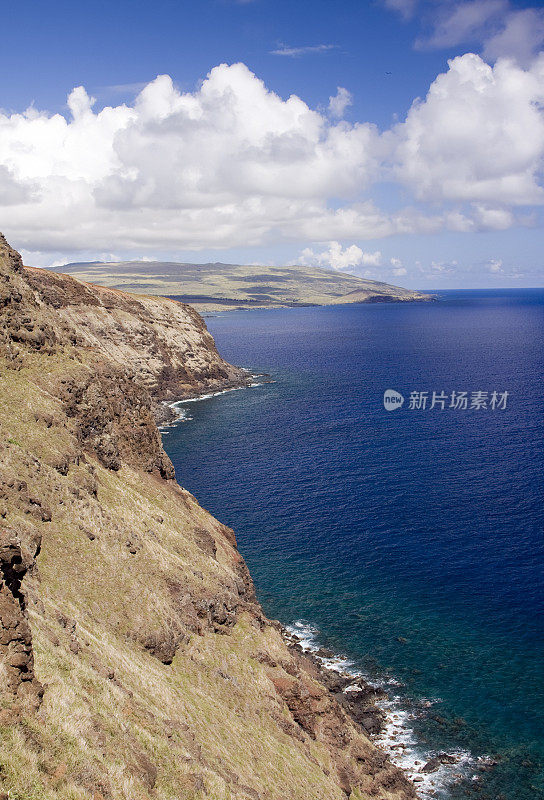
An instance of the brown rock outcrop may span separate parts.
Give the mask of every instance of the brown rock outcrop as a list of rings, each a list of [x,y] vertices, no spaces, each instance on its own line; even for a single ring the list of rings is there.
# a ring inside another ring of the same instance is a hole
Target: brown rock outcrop
[[[22,586],[22,582],[34,554],[28,553],[26,560],[21,545],[21,541],[14,531],[4,526],[0,531],[0,673],[3,679],[3,698],[7,705],[8,712],[17,714],[21,707],[37,708],[44,690],[34,674],[34,660],[32,648],[32,635],[26,612],[26,599]]]
[[[3,355],[12,363],[21,364],[20,357],[26,349],[51,353],[61,331],[56,332],[50,322],[51,315],[42,313],[31,289],[25,279],[21,256],[9,246],[2,234],[0,234],[0,342],[3,348]]]
[[[128,378],[123,371],[110,365],[99,364],[94,373],[83,372],[80,378],[63,381],[58,394],[64,402],[67,416],[76,420],[78,439],[82,446],[93,450],[103,465],[109,469],[117,470],[125,463],[142,468],[147,472],[156,473],[166,479],[173,479],[175,474],[170,460],[162,448],[161,439],[154,420],[149,395]]]

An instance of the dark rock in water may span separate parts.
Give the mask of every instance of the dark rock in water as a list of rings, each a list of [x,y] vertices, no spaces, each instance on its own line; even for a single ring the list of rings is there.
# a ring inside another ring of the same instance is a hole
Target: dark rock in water
[[[356,685],[364,692],[370,697],[371,695],[374,699],[378,698],[382,698],[388,696],[386,691],[383,687],[370,685],[363,678],[356,680]]]
[[[492,770],[496,766],[497,766],[500,760],[500,755],[495,757],[486,757],[481,759],[478,765],[478,769],[481,771],[488,771]],[[532,762],[522,761],[521,765],[525,767],[533,767],[535,766]]]
[[[459,759],[455,756],[444,753],[440,753],[439,755],[431,759],[421,768],[421,772],[426,773],[432,773],[437,771],[440,767],[439,766],[457,763]]]
[[[442,764],[453,764],[458,762],[459,758],[456,756],[445,753],[439,753],[438,758]]]
[[[440,768],[441,764],[440,760],[437,758],[432,758],[421,768],[421,772],[429,774],[436,771]]]
[[[315,653],[315,655],[321,658],[328,658],[326,659],[334,658],[334,653],[330,650],[326,648],[319,648]]]

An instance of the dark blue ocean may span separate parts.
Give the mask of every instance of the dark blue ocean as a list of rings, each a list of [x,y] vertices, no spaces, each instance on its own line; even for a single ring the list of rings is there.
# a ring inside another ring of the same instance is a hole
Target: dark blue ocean
[[[235,530],[267,614],[289,625],[299,620],[326,647],[346,655],[371,679],[397,681],[396,700],[425,755],[443,751],[470,754],[472,766],[449,781],[448,798],[477,797],[483,800],[534,800],[544,795],[544,619],[543,615],[544,445],[544,290],[442,291],[437,303],[366,305],[223,313],[206,319],[221,354],[231,362],[271,376],[253,388],[232,392],[183,406],[191,419],[168,430],[163,442],[174,463],[179,482],[197,496],[202,505]],[[487,409],[449,408],[452,392],[465,392],[487,392]],[[385,411],[383,394],[393,388],[406,398],[401,409]],[[428,392],[427,408],[410,408],[411,392]],[[507,393],[506,407],[491,407],[492,392]],[[445,406],[430,408],[433,391],[447,395]],[[478,758],[491,757],[497,765],[485,770]]]

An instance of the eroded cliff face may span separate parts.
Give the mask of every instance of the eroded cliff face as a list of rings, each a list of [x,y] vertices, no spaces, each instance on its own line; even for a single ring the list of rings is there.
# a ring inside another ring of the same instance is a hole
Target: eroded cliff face
[[[56,310],[59,318],[77,332],[79,342],[82,346],[94,348],[107,361],[122,368],[125,374],[136,384],[147,389],[152,397],[154,414],[162,422],[166,417],[164,407],[157,401],[173,401],[202,393],[243,385],[249,380],[246,372],[225,362],[220,356],[202,318],[192,307],[167,298],[130,295],[119,291],[81,282],[70,276],[39,269],[25,268],[25,276],[40,301]]]
[[[100,290],[60,277],[57,282],[24,270],[18,255],[0,238],[0,767],[0,790],[19,800],[151,800],[211,798],[219,800],[341,800],[346,797],[403,800],[414,797],[414,789],[367,736],[373,701],[367,692],[343,694],[342,678],[327,675],[282,636],[281,625],[265,619],[233,532],[209,515],[176,481],[153,419],[155,398],[212,387],[214,381],[235,381],[244,375],[222,362],[200,319],[176,304],[141,301],[115,293],[112,301]],[[164,355],[164,367],[177,377],[163,388],[158,353],[152,367],[143,364],[154,343]],[[145,334],[146,318],[155,333]],[[110,350],[107,335],[116,333]]]

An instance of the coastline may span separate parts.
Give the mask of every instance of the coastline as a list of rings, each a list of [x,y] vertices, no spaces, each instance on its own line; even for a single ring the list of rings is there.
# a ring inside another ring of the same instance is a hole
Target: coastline
[[[241,367],[239,368],[247,373],[247,379],[243,381],[213,391],[209,391],[171,401],[162,401],[162,407],[164,410],[164,421],[160,421],[161,414],[157,413],[157,426],[162,435],[167,433],[166,429],[175,425],[180,422],[190,421],[192,418],[182,407],[183,405],[201,401],[242,389],[253,388],[260,385],[265,382],[273,382],[272,380],[260,381],[255,380],[259,378],[270,378],[269,375],[262,373],[254,373],[248,369]]]
[[[181,299],[184,295],[165,295],[170,299],[189,304],[204,318],[211,316],[216,316],[222,312],[265,310],[273,311],[277,310],[324,307],[343,305],[370,305],[399,303],[403,304],[420,303],[431,303],[438,302],[438,297],[434,294],[427,294],[421,297],[406,297],[398,296],[390,297],[386,295],[377,297],[369,297],[363,300],[325,303],[298,302],[272,303],[264,304],[249,302],[245,304],[227,303],[222,304],[214,301],[199,303]]]
[[[17,301],[3,318],[6,343],[4,384],[5,406],[5,516],[22,538],[7,541],[27,572],[24,601],[14,608],[23,630],[25,662],[13,663],[14,714],[20,714],[26,688],[38,708],[45,697],[36,725],[42,725],[39,747],[48,755],[51,742],[72,719],[61,714],[63,692],[52,694],[52,679],[74,690],[112,750],[102,771],[122,794],[125,780],[116,770],[118,752],[137,781],[124,721],[124,697],[137,697],[133,731],[146,730],[146,747],[160,784],[180,762],[163,732],[172,717],[183,719],[180,752],[198,737],[202,785],[234,784],[218,772],[225,736],[199,724],[207,709],[203,696],[187,693],[178,681],[187,675],[213,698],[217,727],[227,725],[230,765],[244,764],[246,784],[253,792],[268,784],[268,765],[281,763],[277,796],[284,797],[283,775],[299,760],[301,767],[293,777],[293,798],[339,798],[338,790],[394,800],[442,796],[459,798],[479,791],[491,800],[500,797],[502,787],[519,785],[513,770],[538,766],[479,735],[470,713],[449,716],[451,689],[420,649],[426,640],[409,621],[395,633],[412,632],[411,671],[378,617],[356,628],[349,621],[350,594],[328,615],[311,555],[319,540],[324,556],[338,513],[333,503],[319,525],[322,504],[309,506],[303,490],[315,477],[300,486],[299,507],[308,517],[308,560],[296,564],[286,588],[302,594],[277,600],[259,563],[279,571],[289,544],[276,537],[277,552],[266,553],[267,520],[262,517],[261,534],[244,521],[260,508],[256,486],[271,490],[268,520],[274,520],[278,485],[297,491],[299,459],[319,453],[328,437],[302,440],[291,472],[267,468],[266,451],[252,450],[261,441],[276,452],[273,430],[283,431],[276,451],[291,456],[291,431],[311,432],[313,417],[306,414],[303,379],[293,372],[287,396],[280,387],[261,386],[259,394],[194,409],[188,404],[259,383],[264,378],[220,360],[211,336],[188,308],[183,329],[177,325],[180,309],[145,307],[138,318],[133,305],[126,331],[113,321],[125,315],[120,296],[113,307],[77,301],[76,291],[58,296],[46,284],[30,292],[14,254],[6,265],[7,283]],[[193,491],[239,530],[273,618],[280,617],[285,627],[263,614],[233,531],[213,518],[174,478],[174,467],[194,481]],[[173,436],[172,463],[162,448],[153,413],[169,400],[180,421],[195,418],[195,427]],[[253,346],[235,350],[243,364],[266,363],[283,375],[284,351],[256,350]],[[392,604],[402,568],[383,558],[384,574],[376,576]],[[86,767],[105,759],[102,742],[87,736],[77,756]],[[157,335],[136,343],[132,325],[145,332],[150,313],[157,313]],[[191,447],[188,459],[177,458],[175,448],[203,436],[207,452]],[[248,757],[245,740],[264,741],[255,721],[266,725],[266,758],[259,747]],[[464,661],[465,672],[455,687],[467,707],[471,664]],[[174,345],[164,353],[164,366],[153,358],[155,346],[175,335]],[[144,710],[167,693],[172,700],[158,709],[157,726]],[[231,493],[230,476],[242,484],[253,464],[256,472],[241,494]],[[226,423],[236,433],[226,450],[216,448]],[[104,637],[109,640],[108,669],[98,668]],[[299,415],[286,416],[280,399],[291,397]],[[294,527],[286,494],[282,532]],[[28,776],[17,771],[14,781],[41,781],[38,767]],[[126,672],[125,666],[154,678],[150,686]],[[304,582],[316,589],[313,603],[303,603]],[[109,601],[93,615],[98,581],[101,595]],[[217,505],[207,484],[228,491]],[[362,560],[352,571],[356,580],[372,564]],[[87,321],[102,322],[88,344]],[[114,361],[125,352],[131,361],[124,372]],[[117,729],[110,728],[111,706],[117,708]],[[343,589],[332,573],[331,595]],[[309,774],[326,793],[308,788]],[[448,652],[435,637],[437,659]],[[372,419],[366,440],[375,447]],[[184,705],[186,696],[196,697],[192,711]],[[97,691],[87,692],[90,669]],[[55,305],[63,298],[71,301],[59,312]],[[492,776],[477,775],[501,763]],[[70,580],[58,581],[60,564]],[[110,674],[115,675],[114,696],[109,691]],[[456,747],[481,755],[476,761]],[[19,323],[30,320],[28,337]],[[165,612],[155,617],[158,598]],[[328,427],[330,406],[321,416]],[[361,592],[359,609],[369,608]],[[354,515],[347,513],[346,526],[353,525]],[[22,416],[11,411],[14,399]]]
[[[423,800],[439,797],[448,798],[450,788],[461,785],[467,786],[476,784],[482,771],[492,768],[495,762],[486,756],[475,757],[467,750],[456,748],[445,751],[428,745],[418,739],[413,723],[429,714],[437,699],[421,698],[418,702],[402,696],[402,683],[389,676],[372,678],[358,669],[354,661],[344,655],[333,652],[320,644],[318,629],[300,620],[288,625],[272,620],[289,649],[310,660],[320,680],[334,699],[338,701],[346,713],[384,754],[391,764],[399,768],[413,787],[417,797]],[[193,419],[183,406],[241,389],[250,388],[274,381],[266,374],[253,372],[249,369],[243,368],[252,380],[242,384],[177,400],[166,405],[178,413],[174,420],[158,427],[162,435],[169,433],[165,429]],[[264,377],[267,381],[256,381]]]
[[[288,648],[311,662],[323,684],[348,715],[386,756],[390,763],[399,768],[414,788],[417,797],[423,800],[448,796],[448,790],[451,786],[478,780],[477,767],[486,768],[488,761],[483,758],[476,759],[466,750],[445,752],[424,746],[417,738],[411,723],[417,717],[424,716],[436,701],[424,698],[418,708],[413,702],[407,710],[405,700],[395,693],[403,684],[390,677],[375,681],[356,668],[355,662],[345,656],[323,647],[318,638],[319,632],[315,627],[299,620],[286,625],[276,620],[270,620],[277,627]],[[198,402],[241,389],[263,385],[254,381],[174,401],[165,405],[178,413],[174,419],[158,427],[162,436],[169,432],[164,429],[194,419],[182,408],[185,404]],[[243,368],[252,379],[271,376]]]
[[[7,312],[1,318],[3,382],[2,518],[7,520],[1,535],[2,596],[0,658],[8,679],[1,688],[2,714],[1,789],[17,796],[123,798],[203,796],[244,800],[286,797],[308,800],[379,794],[388,800],[415,800],[414,787],[351,720],[321,682],[312,661],[286,647],[278,624],[265,617],[233,531],[213,517],[175,479],[175,470],[162,445],[154,413],[162,400],[190,399],[256,382],[248,373],[222,360],[200,317],[191,308],[147,301],[144,306],[115,292],[113,299],[71,280],[35,282],[23,267],[21,257],[0,237],[0,262]]]
[[[319,632],[316,628],[299,620],[290,625],[282,626],[282,635],[288,646],[310,658],[319,670],[320,678],[355,722],[361,725],[373,743],[383,751],[391,762],[402,770],[415,789],[417,796],[423,800],[448,796],[448,790],[455,785],[478,781],[477,767],[486,768],[487,759],[476,760],[467,750],[452,750],[445,752],[425,746],[417,738],[411,723],[418,716],[422,716],[434,703],[430,699],[422,700],[419,709],[413,703],[411,709],[406,709],[406,702],[394,690],[402,687],[401,683],[390,677],[379,680],[373,680],[358,669],[353,661],[346,656],[331,651],[321,645],[318,638]]]

